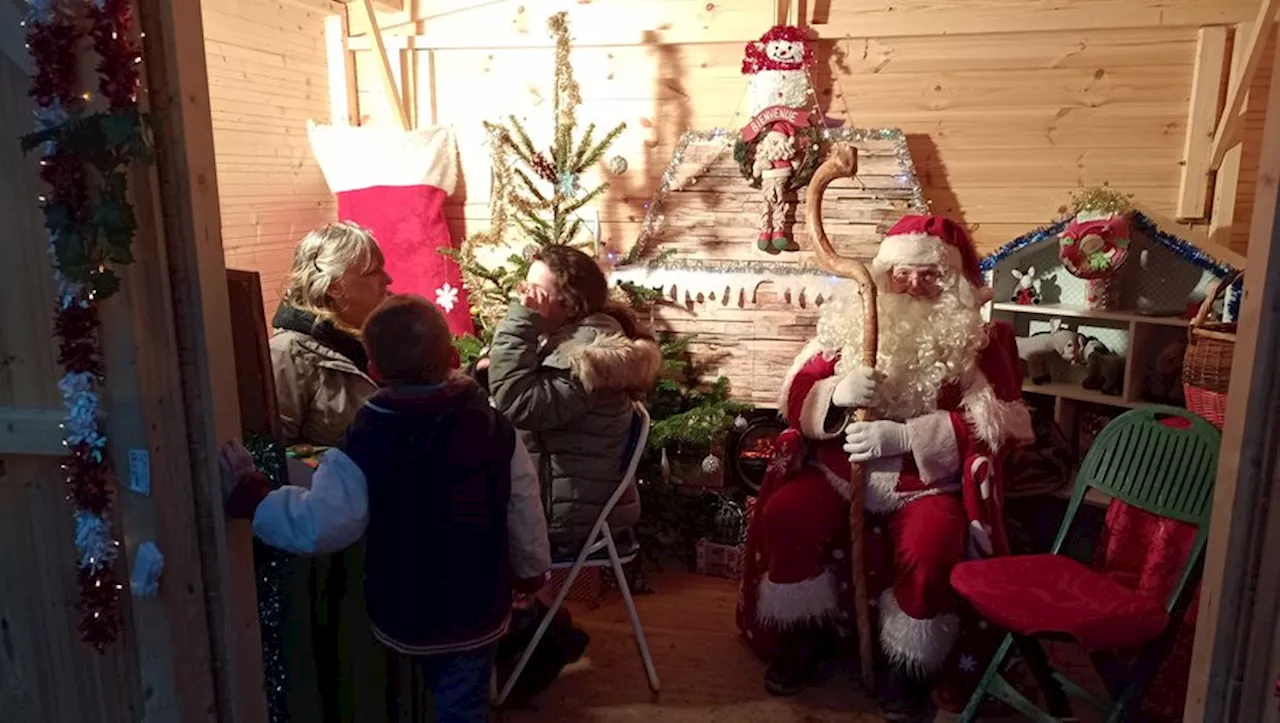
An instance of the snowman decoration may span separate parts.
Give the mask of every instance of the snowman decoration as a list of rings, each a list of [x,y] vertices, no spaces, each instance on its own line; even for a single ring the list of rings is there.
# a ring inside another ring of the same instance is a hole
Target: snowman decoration
[[[786,218],[793,202],[787,194],[807,184],[817,163],[819,151],[819,135],[810,113],[812,93],[808,70],[813,65],[813,52],[804,29],[793,26],[776,26],[763,35],[760,40],[747,45],[742,70],[749,77],[748,100],[752,119],[740,132],[734,155],[744,176],[756,187],[762,189],[765,203],[760,218],[759,249],[776,253],[788,249],[792,243],[786,228]]]

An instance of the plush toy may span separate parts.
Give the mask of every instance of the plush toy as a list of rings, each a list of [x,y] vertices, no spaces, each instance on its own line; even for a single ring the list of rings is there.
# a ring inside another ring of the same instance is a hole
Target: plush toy
[[[1011,274],[1018,280],[1018,284],[1011,298],[1011,302],[1022,305],[1038,305],[1041,301],[1041,296],[1034,283],[1035,275],[1035,269],[1033,265],[1024,272],[1011,268]]]
[[[746,46],[742,72],[749,77],[748,104],[751,121],[740,130],[733,154],[743,174],[764,195],[757,248],[774,253],[789,249],[792,245],[786,219],[795,204],[790,193],[806,185],[816,167],[820,150],[820,128],[812,112],[814,98],[809,73],[814,61],[814,51],[804,27],[777,26]]]
[[[1054,318],[1050,322],[1050,331],[1033,334],[1027,337],[1020,337],[1016,339],[1019,357],[1026,362],[1030,379],[1034,384],[1043,384],[1052,380],[1049,364],[1052,358],[1056,356],[1071,364],[1078,363],[1080,343],[1079,336],[1076,332],[1065,327],[1061,319]]]
[[[1185,404],[1185,398],[1182,382],[1182,369],[1187,343],[1185,337],[1181,337],[1171,342],[1164,347],[1156,358],[1152,393],[1158,399],[1166,403],[1177,405]]]
[[[1080,357],[1087,371],[1081,387],[1091,390],[1099,390],[1106,395],[1117,396],[1122,395],[1125,366],[1124,358],[1112,352],[1102,343],[1094,338],[1090,337],[1085,339],[1082,345]]]

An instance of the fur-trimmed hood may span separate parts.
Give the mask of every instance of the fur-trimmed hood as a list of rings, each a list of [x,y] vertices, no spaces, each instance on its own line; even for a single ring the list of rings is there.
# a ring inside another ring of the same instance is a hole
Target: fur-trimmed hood
[[[655,384],[661,365],[661,352],[656,342],[645,338],[631,339],[620,333],[601,333],[590,341],[567,344],[559,350],[572,374],[582,382],[583,386],[588,392],[605,391],[648,392]]]

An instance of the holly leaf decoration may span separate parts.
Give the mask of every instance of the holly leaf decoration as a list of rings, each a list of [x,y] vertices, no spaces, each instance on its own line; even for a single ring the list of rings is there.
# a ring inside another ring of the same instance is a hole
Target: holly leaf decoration
[[[119,291],[121,283],[117,274],[112,270],[108,268],[93,275],[91,280],[94,291],[99,299],[105,298],[113,295]]]

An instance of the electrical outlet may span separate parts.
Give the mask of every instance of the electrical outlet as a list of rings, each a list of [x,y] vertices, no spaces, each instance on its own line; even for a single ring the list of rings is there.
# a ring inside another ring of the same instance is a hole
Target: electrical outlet
[[[129,470],[130,474],[129,489],[134,492],[145,496],[149,496],[151,489],[149,455],[147,449],[130,449],[129,454]]]

